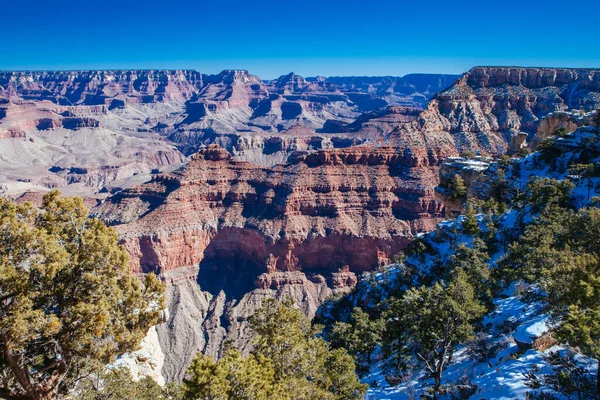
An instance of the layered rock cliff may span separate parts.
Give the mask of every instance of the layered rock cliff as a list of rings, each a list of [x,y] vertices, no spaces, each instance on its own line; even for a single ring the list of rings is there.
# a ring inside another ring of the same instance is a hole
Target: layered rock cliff
[[[372,269],[399,250],[405,243],[401,240],[430,227],[441,217],[441,211],[433,201],[433,187],[436,183],[436,168],[430,164],[427,152],[421,155],[391,147],[372,148],[362,147],[316,152],[298,156],[293,163],[268,168],[233,160],[225,150],[217,146],[210,146],[194,155],[186,167],[172,173],[156,176],[147,184],[120,192],[105,202],[99,211],[100,217],[117,227],[133,259],[134,271],[159,273],[179,267],[197,265],[209,256],[216,259],[247,260],[262,272],[276,271],[334,271],[346,265],[356,272]],[[324,249],[332,255],[326,259],[320,257]]]
[[[303,78],[292,73],[267,82],[242,70],[227,70],[211,76],[191,70],[119,70],[113,71],[64,71],[0,72],[0,171],[0,183],[8,183],[13,191],[44,190],[50,187],[60,187],[70,193],[88,195],[114,186],[121,187],[148,179],[148,174],[171,164],[178,164],[201,147],[216,143],[230,151],[236,158],[267,166],[284,163],[296,152],[346,147],[364,143],[373,135],[319,132],[325,123],[349,124],[363,112],[390,105],[402,104],[422,108],[433,94],[449,85],[457,76],[431,75],[396,77]]]
[[[543,117],[549,113],[571,109],[580,109],[591,110],[600,107],[600,70],[587,69],[495,67],[476,67],[468,72],[450,88],[437,94],[415,123],[401,131],[425,131],[433,135],[442,132],[451,134],[455,146],[462,151],[480,151],[492,154],[500,154],[511,150],[510,145],[515,142],[513,138],[520,134],[524,134],[530,139],[534,136]]]
[[[402,151],[393,147],[356,147],[298,155],[292,163],[269,168],[235,160],[222,148],[211,146],[192,156],[186,167],[172,173],[155,176],[151,183],[119,192],[98,208],[97,215],[115,226],[132,258],[133,271],[160,273],[170,284],[170,318],[168,326],[159,328],[159,335],[167,353],[164,373],[168,379],[179,378],[191,360],[189,354],[199,350],[218,357],[224,337],[229,338],[242,347],[247,345],[247,319],[264,298],[290,296],[310,315],[325,298],[339,291],[344,291],[356,284],[356,274],[377,268],[405,247],[414,234],[432,229],[442,216],[442,209],[434,200],[433,188],[436,182],[437,168],[429,163],[428,152]],[[185,315],[195,315],[195,324],[191,323]],[[446,157],[438,148],[436,158]],[[180,344],[183,330],[187,341]]]

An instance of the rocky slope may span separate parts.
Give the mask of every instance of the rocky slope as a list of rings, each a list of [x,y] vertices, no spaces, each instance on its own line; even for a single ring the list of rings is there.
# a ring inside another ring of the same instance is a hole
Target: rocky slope
[[[595,173],[585,180],[571,174],[568,167],[584,161],[598,166],[600,162],[598,111],[586,113],[557,112],[546,115],[540,123],[535,137],[537,141],[549,138],[548,129],[565,128],[561,135],[550,138],[547,145],[555,150],[549,158],[540,152],[499,162],[483,157],[468,159],[456,157],[445,159],[440,168],[440,181],[447,181],[457,174],[462,177],[468,189],[462,204],[448,198],[446,188],[438,188],[437,194],[446,207],[456,211],[457,218],[444,221],[430,232],[421,236],[422,248],[418,251],[408,252],[401,262],[363,276],[350,294],[325,303],[317,312],[319,321],[327,326],[325,332],[329,332],[332,324],[339,321],[348,322],[353,307],[360,307],[374,318],[379,318],[393,300],[402,296],[408,281],[417,288],[448,277],[440,274],[456,255],[461,245],[473,248],[474,240],[484,239],[486,243],[484,263],[497,272],[495,279],[506,279],[503,288],[489,306],[481,324],[476,326],[476,339],[455,345],[455,353],[444,370],[443,384],[448,384],[448,391],[458,390],[445,398],[484,399],[520,399],[537,397],[568,398],[566,386],[552,384],[559,379],[568,379],[570,371],[579,368],[578,373],[591,378],[588,394],[581,393],[581,398],[594,398],[598,361],[585,356],[579,348],[569,348],[568,343],[560,343],[553,331],[561,317],[549,313],[548,298],[538,292],[541,283],[524,280],[517,272],[509,270],[516,264],[506,264],[507,259],[516,259],[512,245],[527,243],[527,232],[538,224],[544,224],[550,213],[541,212],[533,203],[543,206],[553,203],[547,198],[534,200],[528,187],[532,179],[548,179],[574,183],[566,208],[594,207],[594,196],[600,195],[600,177]],[[370,371],[362,380],[371,385],[367,397],[391,399],[430,398],[428,391],[433,383],[425,365],[415,356],[416,363],[404,371],[400,380],[392,371],[397,362],[389,364],[384,352],[377,348],[370,362]],[[462,215],[467,198],[484,200],[503,198],[504,207],[481,210],[469,216]],[[567,366],[553,363],[550,354],[576,354],[575,361]],[[582,226],[572,237],[589,237],[589,226]],[[467,229],[469,217],[477,222],[477,232]],[[560,372],[560,378],[551,381],[539,378]],[[553,227],[549,236],[560,236],[560,230]],[[537,385],[530,384],[532,375],[539,380]],[[561,277],[568,276],[569,272],[561,272]],[[505,193],[499,196],[498,187]]]
[[[425,131],[432,135],[442,132],[451,134],[455,146],[460,150],[481,151],[492,154],[500,154],[506,151],[514,151],[522,142],[518,136],[523,136],[532,139],[536,132],[542,118],[549,113],[571,109],[579,109],[592,110],[600,107],[600,70],[584,69],[496,67],[476,67],[468,72],[452,86],[436,95],[416,121],[400,130],[398,136],[411,131]]]
[[[133,114],[117,116],[104,105],[88,106],[62,106],[49,101],[15,100],[0,104],[0,111],[3,116],[0,120],[0,182],[10,194],[29,190],[41,191],[58,187],[66,193],[85,195],[93,195],[114,181],[136,179],[167,166],[180,164],[186,159],[175,145],[165,140],[158,134],[150,132],[139,132],[140,116]],[[148,108],[148,113],[162,115],[163,110]]]

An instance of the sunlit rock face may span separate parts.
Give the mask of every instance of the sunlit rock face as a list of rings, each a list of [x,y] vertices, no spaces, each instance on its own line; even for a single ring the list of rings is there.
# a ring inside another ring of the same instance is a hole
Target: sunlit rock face
[[[123,191],[113,196],[97,209],[98,216],[115,226],[131,256],[132,269],[137,272],[157,272],[169,282],[170,322],[159,328],[159,336],[167,352],[164,371],[166,379],[181,378],[195,350],[219,356],[224,338],[231,339],[244,349],[249,345],[247,319],[265,298],[290,296],[311,316],[325,298],[341,291],[347,291],[356,283],[357,275],[389,262],[390,258],[404,248],[415,233],[432,229],[442,216],[442,209],[434,200],[433,188],[436,180],[436,168],[423,159],[400,152],[394,147],[356,147],[298,155],[293,163],[272,167],[264,167],[232,159],[228,152],[217,146],[210,146],[194,155],[184,168],[169,174],[159,175],[147,184]],[[191,326],[187,314],[195,316],[196,322]],[[185,344],[181,343],[183,331],[187,332]]]
[[[600,107],[600,70],[586,69],[477,67],[469,71],[452,86],[436,95],[427,108],[413,124],[400,131],[401,133],[414,131],[427,132],[431,135],[450,134],[454,145],[461,151],[480,151],[492,154],[500,154],[507,151],[514,137],[524,133],[531,139],[535,134],[543,117],[550,113],[570,109],[582,109],[591,110]]]
[[[133,273],[158,273],[168,284],[168,320],[155,329],[164,359],[160,371],[165,380],[180,380],[198,350],[219,358],[225,338],[247,351],[251,337],[247,321],[265,299],[291,297],[309,317],[328,296],[350,290],[361,272],[376,269],[404,248],[417,233],[432,230],[446,211],[434,198],[441,164],[466,150],[495,155],[529,142],[537,131],[540,137],[567,120],[540,122],[547,114],[569,108],[590,108],[599,106],[599,75],[593,70],[502,68],[477,67],[461,77],[412,75],[401,78],[303,78],[292,73],[268,82],[239,69],[208,76],[194,71],[106,71],[0,74],[0,176],[21,186],[89,190],[101,200],[88,199],[96,215],[116,228],[130,255]],[[23,198],[40,198],[30,193]]]

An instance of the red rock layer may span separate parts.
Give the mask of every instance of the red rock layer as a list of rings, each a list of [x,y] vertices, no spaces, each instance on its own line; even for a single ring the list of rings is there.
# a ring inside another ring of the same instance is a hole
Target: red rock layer
[[[346,266],[353,272],[373,269],[401,250],[416,232],[432,229],[441,216],[442,209],[434,200],[433,188],[437,180],[437,168],[428,165],[428,157],[390,147],[377,148],[358,147],[313,153],[299,157],[291,164],[269,168],[232,160],[226,151],[216,146],[212,146],[194,155],[185,169],[166,175],[157,176],[152,183],[124,191],[107,201],[99,210],[100,216],[116,225],[130,254],[134,270],[161,272],[187,266],[197,265],[206,259],[248,263],[256,272],[291,271],[335,272]]]

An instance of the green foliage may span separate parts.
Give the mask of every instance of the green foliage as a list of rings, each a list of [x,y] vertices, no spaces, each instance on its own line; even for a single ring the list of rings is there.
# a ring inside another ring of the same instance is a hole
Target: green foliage
[[[553,133],[553,136],[560,137],[566,137],[570,132],[564,127],[559,127],[561,128],[557,128]]]
[[[364,312],[361,308],[355,307],[352,311],[349,322],[336,322],[333,326],[329,339],[334,347],[342,347],[348,350],[348,353],[353,356],[357,364],[359,373],[364,374],[368,373],[372,354],[381,341],[384,328],[384,321],[380,319],[372,320],[368,313]]]
[[[405,254],[401,252],[402,253],[394,254],[391,259],[391,260],[393,264],[403,264],[406,259],[406,255]]]
[[[189,377],[184,385],[188,397],[195,399],[252,399],[256,400],[265,399],[363,399],[367,386],[360,383],[355,373],[354,360],[342,349],[331,350],[325,341],[317,336],[318,330],[313,327],[305,316],[288,302],[282,304],[268,299],[250,321],[254,335],[254,348],[248,357],[242,357],[240,353],[234,350],[228,350],[224,358],[216,362],[205,356],[198,354],[188,372]]]
[[[149,377],[143,377],[138,381],[134,381],[128,368],[123,367],[118,369],[110,369],[90,376],[81,383],[77,388],[77,399],[82,400],[120,400],[124,399],[147,400],[183,400],[183,393],[172,385],[161,387],[153,380]]]
[[[275,373],[273,366],[269,359],[252,354],[248,357],[243,357],[238,350],[228,349],[220,360],[216,362],[210,357],[200,354],[196,356],[187,372],[191,379],[184,380],[184,389],[188,398],[199,399],[220,399],[253,400],[278,398],[280,389],[274,381]]]
[[[465,244],[460,244],[450,258],[449,262],[446,267],[450,274],[456,277],[457,276],[464,273],[468,283],[472,286],[476,298],[483,304],[489,307],[492,307],[492,288],[491,275],[489,267],[489,256],[485,242],[478,238],[474,238],[470,247]]]
[[[153,275],[147,275],[143,283],[130,275],[126,250],[118,244],[117,234],[98,220],[90,218],[81,198],[61,198],[56,190],[44,196],[41,211],[29,203],[19,205],[0,197],[0,347],[3,354],[1,366],[3,370],[0,384],[7,391],[37,399],[54,398],[82,376],[101,369],[119,355],[136,349],[150,327],[158,322],[164,303],[163,297],[164,285]]]
[[[449,198],[452,200],[457,201],[461,201],[466,200],[467,188],[463,179],[458,173],[448,182]]]
[[[474,205],[469,204],[466,210],[464,215],[464,219],[462,223],[463,233],[470,235],[475,235],[479,233],[480,229],[476,211]]]
[[[406,251],[408,255],[414,255],[419,257],[423,259],[426,254],[432,251],[431,245],[422,237],[416,237],[410,244],[407,248]]]
[[[600,241],[600,209],[594,207],[581,209],[576,212],[555,206],[544,209],[536,223],[528,226],[518,243],[511,245],[508,257],[505,262],[505,271],[518,271],[517,276],[531,282],[540,284],[546,295],[540,299],[546,303],[557,324],[555,332],[557,338],[593,358],[600,359]]]
[[[588,190],[587,196],[589,200],[590,194],[593,182],[591,179],[594,175],[596,169],[594,164],[589,163],[587,164],[575,164],[569,167],[569,174],[575,177],[577,186],[579,186],[580,182],[586,182]]]
[[[526,147],[523,147],[519,149],[518,154],[517,152],[518,157],[525,157],[532,153],[530,149]]]
[[[465,151],[461,153],[461,157],[467,159],[473,159],[477,157],[477,154],[473,151]]]
[[[506,154],[504,154],[500,156],[497,161],[500,168],[503,169],[507,168],[510,165],[511,161],[511,157]]]
[[[437,392],[440,388],[443,370],[451,360],[454,353],[454,345],[473,338],[473,323],[483,315],[485,309],[476,299],[473,288],[469,283],[465,271],[458,270],[449,285],[439,282],[429,287],[413,288],[407,291],[401,299],[393,301],[385,315],[387,327],[384,344],[384,352],[394,363],[394,367],[402,370],[408,367],[415,357],[424,364],[425,370],[435,379],[433,390]]]
[[[488,248],[493,251],[497,249],[498,241],[497,235],[498,229],[495,222],[493,218],[489,214],[484,217],[484,223],[486,227],[486,231],[484,237],[485,243]],[[500,215],[502,214],[497,214]]]
[[[510,184],[506,178],[506,174],[503,169],[499,169],[496,174],[495,179],[491,182],[490,197],[489,201],[493,201],[497,206],[497,210],[495,210],[497,214],[500,214],[506,210],[508,204],[514,199],[515,195],[515,190]]]
[[[557,167],[556,166],[556,161],[563,153],[563,151],[554,145],[554,138],[548,138],[541,140],[536,149],[539,153],[540,162],[541,161],[549,165],[553,168]]]
[[[585,354],[600,360],[600,258],[598,254],[578,254],[568,248],[558,254],[554,263],[546,267],[543,272],[545,280],[543,286],[548,291],[548,303],[554,315],[560,323],[556,330],[557,337],[573,346],[577,347]]]
[[[542,211],[537,221],[527,226],[520,238],[509,246],[508,256],[500,265],[501,272],[498,274],[505,277],[508,282],[517,279],[524,279],[530,282],[537,282],[541,279],[544,268],[554,263],[558,254],[571,239],[571,225],[576,213],[572,211],[553,206]]]
[[[545,208],[556,206],[563,208],[567,208],[571,206],[570,197],[574,187],[573,183],[565,180],[561,181],[549,178],[534,178],[532,177],[528,183],[527,188],[527,204],[531,205],[533,212],[538,212]]]

